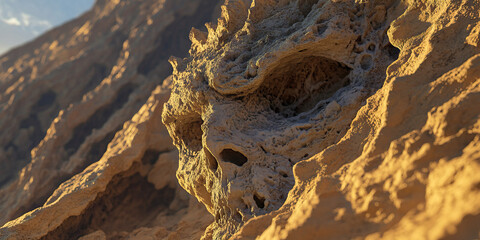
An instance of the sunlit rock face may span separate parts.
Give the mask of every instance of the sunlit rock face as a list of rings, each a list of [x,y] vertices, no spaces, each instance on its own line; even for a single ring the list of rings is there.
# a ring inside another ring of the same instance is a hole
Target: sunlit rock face
[[[357,237],[379,238],[384,233],[395,237],[402,225],[417,226],[416,219],[403,216],[417,213],[426,220],[416,233],[401,235],[414,239],[429,230],[429,222],[436,218],[425,209],[425,205],[455,209],[460,207],[461,197],[455,198],[454,202],[432,202],[444,188],[438,185],[442,180],[435,178],[441,159],[465,156],[458,162],[443,167],[454,169],[461,165],[479,169],[477,147],[475,160],[471,160],[472,146],[478,146],[478,110],[471,110],[478,80],[466,73],[468,68],[477,69],[478,39],[478,6],[459,2],[436,5],[429,2],[371,1],[244,1],[226,1],[217,24],[207,24],[208,33],[193,29],[189,35],[192,42],[189,58],[171,58],[174,69],[172,94],[164,109],[163,119],[181,155],[177,175],[180,185],[202,202],[216,219],[204,235],[216,239],[226,238],[237,231],[235,238],[294,239],[349,239]],[[478,215],[480,204],[471,202],[471,206],[456,218],[445,216],[445,220],[462,229],[466,228],[468,233],[453,230],[442,233],[441,227],[426,238],[444,236],[475,236],[478,232],[469,225]],[[458,191],[472,199],[478,196],[478,189],[472,191],[466,186]],[[438,88],[450,77],[464,84],[459,90],[455,84]],[[449,102],[453,96],[458,96],[459,105],[442,106],[442,102]],[[476,113],[465,113],[465,126],[454,115],[464,111]],[[436,127],[455,126],[447,134]],[[467,185],[472,187],[478,184],[478,178],[471,178]],[[451,23],[441,17],[443,13],[451,17]],[[461,172],[467,179],[470,174],[466,170]],[[461,134],[454,139],[451,134]],[[458,75],[448,71],[459,71]],[[446,73],[449,77],[439,78]]]
[[[39,239],[75,239],[94,232],[108,238],[129,236],[143,232],[166,237],[173,233],[182,238],[198,238],[212,217],[176,184],[177,155],[160,117],[162,106],[169,96],[171,67],[167,60],[170,55],[187,55],[189,46],[188,33],[192,26],[202,27],[203,23],[215,18],[218,1],[121,1],[99,0],[91,10],[75,20],[51,31],[26,45],[11,51],[0,58],[0,213],[0,239]],[[195,221],[178,225],[185,216],[194,216]],[[112,223],[109,219],[122,219]],[[181,225],[183,230],[176,230]]]
[[[265,0],[220,2],[216,1],[99,0],[91,12],[0,58],[0,239],[231,239],[475,239],[479,237],[480,207],[480,107],[480,11],[476,1],[325,1]],[[172,54],[173,74],[167,61]]]
[[[337,142],[344,136],[357,112],[367,99],[383,85],[387,66],[397,59],[399,50],[391,45],[387,33],[392,18],[391,3],[365,5],[353,2],[313,1],[228,1],[222,8],[222,14],[217,26],[209,25],[208,34],[194,29],[190,34],[192,45],[189,58],[171,60],[174,67],[174,86],[170,100],[165,107],[163,119],[180,152],[180,164],[177,176],[181,185],[205,204],[215,218],[214,237],[218,238],[232,233],[248,219],[276,210],[282,205],[294,183],[292,168],[295,164],[312,156]]]

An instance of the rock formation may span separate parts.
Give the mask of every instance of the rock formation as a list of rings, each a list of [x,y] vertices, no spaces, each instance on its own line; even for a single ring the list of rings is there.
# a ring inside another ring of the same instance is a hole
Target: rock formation
[[[480,239],[480,176],[480,63],[480,1],[375,0],[366,1],[296,0],[228,0],[219,8],[217,1],[133,1],[104,0],[96,3],[94,9],[79,18],[0,58],[0,164],[0,210],[6,213],[0,217],[0,239],[164,239],[255,239]],[[171,54],[172,76],[166,60]]]
[[[250,4],[243,1],[229,1],[223,9],[218,26],[203,34],[196,30],[191,33],[192,42],[191,57],[185,60],[173,60],[175,84],[173,94],[165,108],[164,121],[180,150],[180,164],[177,174],[180,184],[204,203],[215,218],[215,238],[232,233],[246,220],[278,209],[283,203],[294,184],[293,165],[308,158],[339,141],[347,132],[352,121],[364,101],[383,85],[386,69],[398,56],[398,50],[388,42],[387,30],[394,15],[392,4],[379,4],[360,5],[352,3],[286,1],[255,6],[249,9]]]
[[[38,238],[43,236],[48,239],[76,238],[97,229],[109,237],[147,227],[155,234],[166,235],[175,228],[183,228],[194,239],[210,221],[209,215],[183,192],[174,179],[177,159],[170,137],[162,126],[160,115],[163,103],[169,96],[168,81],[163,81],[171,72],[168,57],[172,54],[187,55],[189,46],[188,33],[192,26],[200,27],[215,16],[217,1],[106,1],[97,1],[94,8],[79,18],[51,31],[32,42],[8,53],[0,59],[0,165],[0,225],[5,225],[0,232],[1,239]],[[186,223],[181,219],[189,214],[200,214],[196,221]],[[109,216],[126,220],[120,225],[107,221]],[[188,231],[189,226],[195,226],[196,231]],[[159,221],[169,223],[156,225]]]

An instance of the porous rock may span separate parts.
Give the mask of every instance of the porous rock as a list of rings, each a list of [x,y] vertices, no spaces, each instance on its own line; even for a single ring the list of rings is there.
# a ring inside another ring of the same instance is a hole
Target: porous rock
[[[171,97],[165,106],[163,119],[181,155],[177,175],[180,185],[202,202],[215,218],[204,236],[222,240],[234,234],[234,239],[306,239],[401,238],[410,239],[477,238],[480,207],[478,185],[480,179],[473,173],[479,170],[479,109],[474,106],[479,103],[478,40],[479,4],[474,2],[446,1],[440,3],[428,1],[238,1],[226,1],[217,25],[211,24],[207,33],[192,32],[193,40],[189,58],[172,59],[174,84]]]
[[[386,69],[397,57],[387,35],[389,24],[395,14],[393,3],[360,5],[350,2],[318,1],[320,2],[284,1],[277,2],[257,1],[250,3],[243,1],[229,1],[224,7],[217,27],[209,32],[203,44],[194,42],[188,58],[174,61],[174,86],[172,95],[164,110],[164,121],[180,151],[180,164],[177,176],[181,185],[205,204],[216,220],[213,227],[215,238],[233,233],[244,222],[251,218],[276,210],[282,205],[294,183],[293,166],[337,142],[344,136],[357,112],[367,98],[381,87],[386,77]],[[229,12],[237,12],[237,17],[231,17]]]
[[[217,1],[138,1],[98,0],[93,10],[0,58],[0,210],[0,239],[267,239],[474,239],[479,237],[480,207],[480,107],[480,44],[479,5],[477,1],[377,0],[366,1],[354,0],[228,0],[220,7]],[[221,17],[202,27],[218,11]],[[166,61],[171,54],[172,76]]]

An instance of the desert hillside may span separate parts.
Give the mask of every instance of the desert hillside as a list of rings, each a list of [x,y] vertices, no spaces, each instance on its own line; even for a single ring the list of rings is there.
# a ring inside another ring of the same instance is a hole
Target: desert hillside
[[[139,0],[97,0],[93,8],[83,15],[0,57],[0,235],[0,239],[353,239],[480,239],[480,29],[480,1],[378,0]]]

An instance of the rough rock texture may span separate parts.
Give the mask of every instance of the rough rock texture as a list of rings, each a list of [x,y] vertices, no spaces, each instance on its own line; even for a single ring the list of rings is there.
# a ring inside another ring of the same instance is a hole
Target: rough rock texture
[[[377,0],[228,0],[221,8],[220,18],[206,25],[206,32],[191,28],[212,20],[219,2],[202,0],[129,1],[103,0],[83,16],[0,58],[0,213],[0,239],[199,239],[344,239],[480,239],[480,94],[480,1]],[[166,62],[169,55],[173,70],[173,78]]]
[[[141,238],[145,236],[153,236],[157,238],[186,239],[199,239],[211,219],[201,205],[178,186],[174,173],[177,166],[177,152],[172,148],[166,130],[161,123],[161,113],[163,104],[169,96],[169,83],[167,80],[162,87],[157,87],[143,107],[123,127],[115,136],[101,159],[59,186],[57,190],[51,195],[44,205],[4,225],[0,232],[1,237],[7,239],[76,239],[80,237],[84,239]]]
[[[398,56],[398,50],[388,42],[387,30],[394,15],[395,5],[391,3],[379,5],[359,5],[352,2],[341,2],[322,1],[315,3],[288,1],[252,6],[249,11],[249,3],[241,1],[230,1],[223,9],[219,25],[207,34],[194,30],[191,34],[193,45],[190,58],[183,60],[173,59],[175,84],[172,96],[165,108],[164,120],[180,151],[180,165],[177,175],[181,185],[205,204],[216,220],[213,226],[215,238],[233,233],[242,223],[253,217],[277,210],[283,203],[294,184],[293,165],[336,143],[344,136],[356,114],[366,99],[381,87],[386,77],[386,69]]]
[[[479,236],[480,208],[479,177],[474,174],[480,170],[479,102],[480,78],[479,19],[480,6],[478,1],[445,1],[441,3],[425,1],[237,1],[227,1],[217,26],[209,25],[208,34],[194,29],[190,34],[192,45],[188,59],[171,59],[174,70],[174,85],[171,98],[164,108],[163,119],[180,152],[180,161],[177,175],[180,185],[205,204],[215,218],[205,236],[217,239],[227,237],[239,230],[234,238],[301,239],[403,238],[408,239],[471,239]]]
[[[179,227],[191,233],[190,237],[195,238],[195,231],[202,232],[210,218],[204,209],[189,199],[174,180],[177,161],[175,150],[160,118],[161,108],[170,91],[167,83],[162,89],[154,91],[172,71],[167,59],[171,54],[186,55],[189,47],[188,34],[192,26],[202,27],[203,23],[213,19],[219,1],[128,1],[98,0],[92,10],[77,19],[51,31],[32,42],[8,53],[0,58],[0,213],[0,225],[19,217],[16,221],[9,222],[1,230],[0,239],[37,238],[49,234],[47,239],[54,238],[64,239],[69,233],[73,237],[88,233],[92,230],[102,230],[109,239],[118,231],[129,232],[142,228],[162,236]],[[198,214],[197,221],[185,223],[181,218],[190,214]],[[125,222],[107,222],[111,218],[120,218]],[[81,224],[82,229],[72,229],[72,224]],[[144,118],[141,132],[139,122],[135,119]],[[140,164],[141,157],[146,155],[144,163]],[[151,94],[153,99],[146,102]]]

